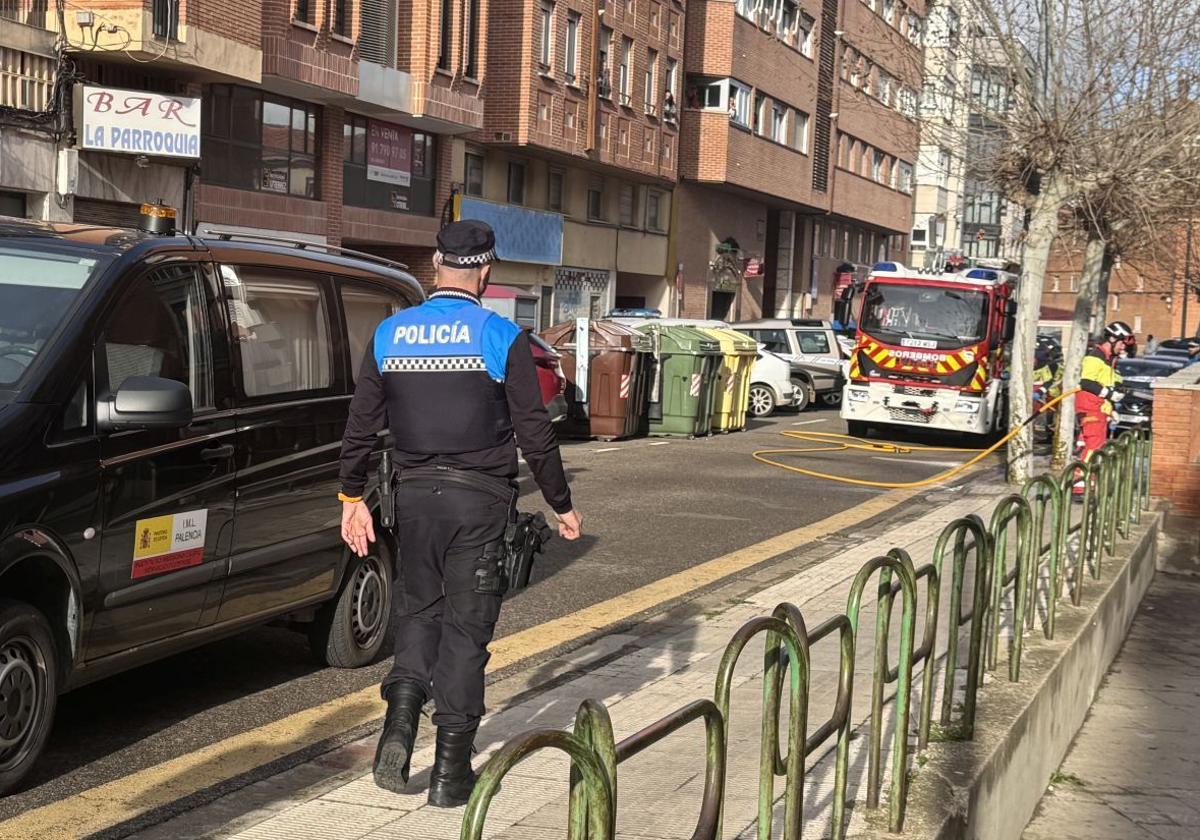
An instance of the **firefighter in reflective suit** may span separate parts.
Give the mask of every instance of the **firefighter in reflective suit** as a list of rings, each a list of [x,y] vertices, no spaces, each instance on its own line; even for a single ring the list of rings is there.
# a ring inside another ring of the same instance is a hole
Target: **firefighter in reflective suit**
[[[1079,393],[1076,398],[1076,407],[1080,425],[1080,434],[1077,444],[1083,460],[1087,459],[1107,441],[1109,424],[1114,404],[1122,400],[1123,394],[1117,387],[1123,379],[1115,370],[1116,362],[1135,345],[1134,334],[1129,325],[1122,321],[1114,321],[1107,326],[1099,341],[1087,352],[1082,364]],[[1083,493],[1083,482],[1076,482],[1075,493]]]
[[[407,783],[421,709],[431,696],[435,705],[436,750],[428,794],[429,804],[450,808],[466,803],[476,780],[470,761],[474,737],[484,710],[484,671],[503,592],[501,565],[504,531],[516,508],[517,443],[546,500],[557,516],[560,535],[567,539],[579,538],[581,521],[573,506],[554,432],[542,400],[527,334],[513,323],[479,305],[496,253],[492,228],[476,220],[450,223],[437,235],[437,288],[424,304],[394,314],[379,326],[363,362],[350,409],[341,453],[342,536],[353,552],[364,557],[375,537],[372,515],[362,500],[369,458],[379,430],[388,423],[400,480],[395,494],[397,542],[401,561],[393,668],[380,687],[388,708],[374,762],[376,785],[399,793]]]

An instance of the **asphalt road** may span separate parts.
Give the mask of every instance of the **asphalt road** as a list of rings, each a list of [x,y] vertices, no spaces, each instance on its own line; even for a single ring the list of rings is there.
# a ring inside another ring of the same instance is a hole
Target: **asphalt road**
[[[785,472],[754,462],[751,451],[791,445],[777,433],[789,429],[845,431],[834,409],[781,413],[767,420],[755,421],[743,432],[697,440],[655,439],[608,443],[566,442],[563,449],[577,505],[583,514],[585,536],[574,544],[555,539],[540,559],[530,588],[509,598],[497,634],[506,635],[608,599],[691,566],[823,518],[885,491],[839,484]],[[339,671],[313,665],[304,636],[282,628],[262,628],[86,687],[60,699],[57,723],[47,751],[23,790],[0,801],[0,820],[171,758],[379,681],[387,663],[356,671]],[[941,452],[901,457],[861,454],[805,456],[805,467],[892,482],[932,476],[966,456]],[[524,478],[522,510],[547,509],[529,478]]]

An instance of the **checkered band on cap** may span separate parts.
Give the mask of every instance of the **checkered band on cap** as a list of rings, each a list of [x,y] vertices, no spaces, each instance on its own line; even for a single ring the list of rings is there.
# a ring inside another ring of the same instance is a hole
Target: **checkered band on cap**
[[[454,267],[468,267],[481,266],[495,261],[497,257],[496,250],[493,248],[483,253],[469,256],[460,256],[452,254],[443,254],[442,257],[444,264]]]
[[[382,364],[381,371],[385,373],[392,372],[440,372],[487,371],[484,359],[480,356],[442,356],[440,357],[385,357]]]

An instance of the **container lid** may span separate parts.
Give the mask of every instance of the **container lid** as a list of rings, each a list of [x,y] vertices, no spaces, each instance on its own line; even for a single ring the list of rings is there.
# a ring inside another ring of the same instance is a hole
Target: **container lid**
[[[662,348],[669,352],[698,355],[720,354],[720,345],[718,340],[694,328],[680,325],[668,325],[650,323],[637,328],[648,334],[659,333]]]
[[[591,320],[588,332],[589,350],[603,350],[623,352],[633,352],[643,349],[645,337],[629,327],[606,320]],[[576,350],[576,321],[570,320],[549,327],[540,334],[545,341],[560,350]]]

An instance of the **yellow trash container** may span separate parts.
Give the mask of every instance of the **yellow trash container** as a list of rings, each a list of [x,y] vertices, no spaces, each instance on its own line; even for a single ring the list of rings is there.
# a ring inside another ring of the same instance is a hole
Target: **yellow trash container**
[[[718,341],[722,352],[722,359],[713,400],[712,431],[736,431],[744,428],[747,419],[751,371],[757,358],[757,344],[753,338],[727,328],[706,327],[699,330]]]

